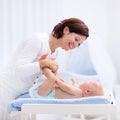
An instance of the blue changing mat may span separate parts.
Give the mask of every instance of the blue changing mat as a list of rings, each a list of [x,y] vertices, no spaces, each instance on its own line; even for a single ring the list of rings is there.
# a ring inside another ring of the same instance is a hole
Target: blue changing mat
[[[39,98],[30,98],[28,94],[25,94],[20,97],[14,100],[9,104],[8,109],[9,112],[14,111],[19,111],[21,110],[21,106],[24,104],[111,104],[113,102],[110,96],[101,96],[85,97],[81,98],[69,99],[51,99],[41,98],[43,97]]]

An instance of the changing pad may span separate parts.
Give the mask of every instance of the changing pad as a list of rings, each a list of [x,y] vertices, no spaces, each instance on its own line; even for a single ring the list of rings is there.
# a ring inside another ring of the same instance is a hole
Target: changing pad
[[[9,112],[14,111],[19,111],[21,110],[21,106],[24,104],[111,104],[113,102],[110,95],[108,96],[101,96],[85,97],[81,98],[69,99],[51,99],[41,98],[43,97],[39,98],[30,98],[28,94],[25,94],[20,97],[14,100],[9,104],[8,109]]]

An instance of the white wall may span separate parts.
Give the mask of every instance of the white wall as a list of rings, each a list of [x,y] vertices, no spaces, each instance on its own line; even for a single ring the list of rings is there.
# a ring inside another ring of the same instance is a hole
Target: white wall
[[[100,36],[104,42],[106,42],[107,36],[107,0],[62,0],[64,1],[63,8],[63,14],[64,18],[69,17],[78,17],[85,21],[89,27],[90,28],[90,32],[95,32],[100,35]],[[104,25],[104,29],[103,27]]]
[[[110,50],[108,50],[110,54],[116,69],[118,77],[118,82],[120,85],[120,61],[119,63],[120,59],[120,13],[119,15],[120,7],[120,1],[118,0],[108,0],[108,37],[107,41],[108,49]]]

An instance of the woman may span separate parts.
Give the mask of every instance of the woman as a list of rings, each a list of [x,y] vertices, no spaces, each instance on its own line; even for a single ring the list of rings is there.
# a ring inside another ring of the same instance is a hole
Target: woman
[[[89,35],[89,31],[87,26],[86,26],[84,22],[77,18],[70,18],[62,21],[55,26],[51,34],[50,35],[43,33],[36,33],[34,34],[29,38],[21,43],[12,59],[7,68],[0,76],[0,119],[3,120],[10,120],[10,116],[7,115],[7,107],[8,103],[22,93],[28,90],[32,85],[35,80],[36,79],[40,77],[40,76],[45,73],[41,70],[46,67],[50,68],[54,73],[55,73],[57,69],[57,65],[53,59],[45,59],[47,62],[46,61],[45,63],[43,59],[40,59],[42,55],[48,53],[49,55],[53,54],[58,47],[60,47],[65,50],[67,51],[74,48],[78,47]],[[5,94],[3,96],[2,92],[3,93]]]

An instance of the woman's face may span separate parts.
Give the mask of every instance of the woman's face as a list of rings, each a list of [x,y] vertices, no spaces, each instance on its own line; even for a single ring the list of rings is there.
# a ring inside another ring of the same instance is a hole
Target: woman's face
[[[62,38],[61,37],[62,42],[61,46],[64,50],[69,51],[67,50],[73,49],[79,46],[80,46],[80,43],[81,45],[86,38],[86,36],[81,35],[71,32],[69,32],[69,28],[67,27],[65,27],[63,31],[64,34]]]

